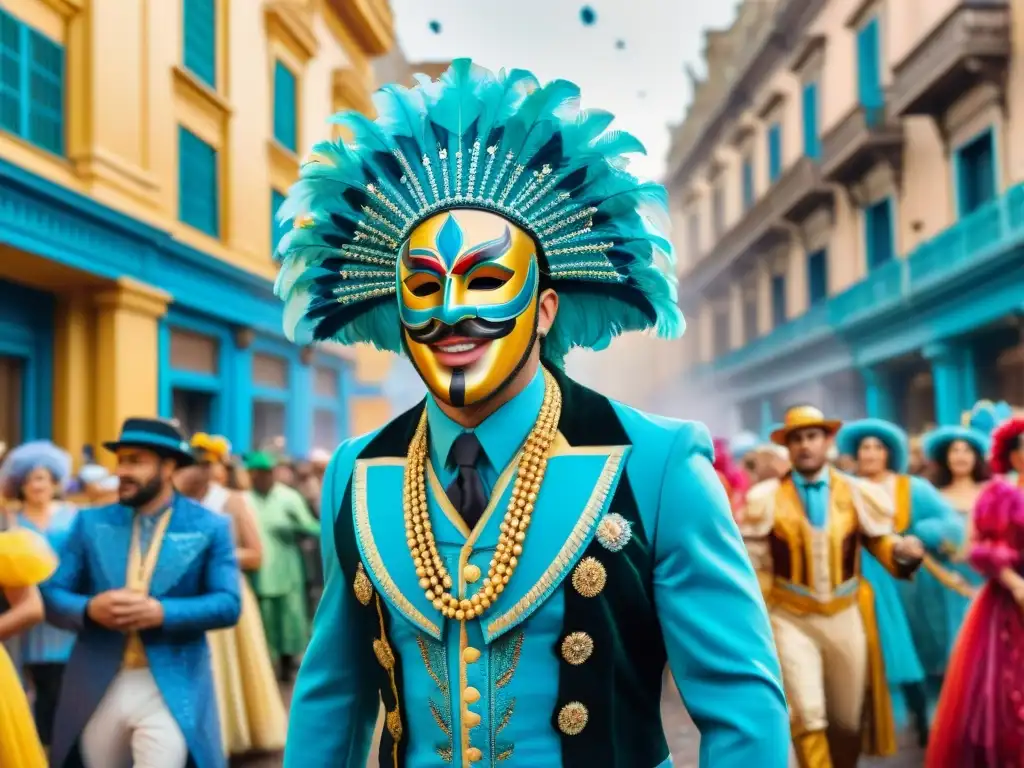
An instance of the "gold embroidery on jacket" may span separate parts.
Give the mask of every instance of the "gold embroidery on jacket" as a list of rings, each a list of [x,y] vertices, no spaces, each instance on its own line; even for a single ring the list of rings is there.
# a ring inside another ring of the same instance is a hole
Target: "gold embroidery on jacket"
[[[417,634],[416,642],[428,674],[438,688],[439,698],[428,697],[428,706],[435,721],[446,738],[445,742],[434,749],[442,759],[451,762],[454,752],[450,700],[449,696],[450,692],[444,646],[421,634]]]

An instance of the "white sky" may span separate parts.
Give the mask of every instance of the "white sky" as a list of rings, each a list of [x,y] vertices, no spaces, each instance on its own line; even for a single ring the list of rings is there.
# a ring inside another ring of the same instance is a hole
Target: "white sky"
[[[646,144],[649,156],[636,158],[632,170],[639,175],[656,179],[661,175],[668,146],[667,125],[679,121],[690,98],[690,86],[684,67],[688,61],[699,71],[704,29],[725,27],[734,17],[736,0],[391,0],[400,42],[410,62],[436,61],[468,56],[487,68],[527,68],[544,81],[561,78],[576,82],[582,89],[584,106],[609,110],[619,118],[613,126],[632,132]],[[588,4],[598,16],[593,26],[582,25],[579,11]],[[432,33],[430,21],[441,23],[441,33]],[[615,47],[619,39],[626,43],[622,51]]]

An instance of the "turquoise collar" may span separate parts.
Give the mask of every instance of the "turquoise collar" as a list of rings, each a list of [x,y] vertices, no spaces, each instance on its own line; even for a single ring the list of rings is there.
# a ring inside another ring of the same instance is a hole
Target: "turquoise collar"
[[[497,472],[501,472],[511,461],[525,440],[539,413],[544,399],[545,386],[543,372],[539,369],[529,384],[523,390],[474,429],[468,431],[453,421],[441,410],[432,395],[427,397],[426,409],[431,449],[431,462],[439,471],[446,466],[452,445],[457,437],[464,431],[475,432],[491,466]]]
[[[827,487],[830,483],[830,468],[827,463],[814,477],[807,478],[798,472],[792,471],[792,477],[793,481],[799,488],[804,489],[821,481]]]

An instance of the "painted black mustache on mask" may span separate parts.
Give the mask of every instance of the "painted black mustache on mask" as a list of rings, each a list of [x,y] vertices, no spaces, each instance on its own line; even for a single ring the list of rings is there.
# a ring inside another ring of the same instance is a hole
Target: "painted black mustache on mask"
[[[489,341],[499,339],[508,335],[515,327],[515,319],[504,321],[491,321],[478,318],[466,318],[452,326],[435,319],[431,320],[426,326],[418,329],[407,329],[410,339],[415,342],[422,344],[436,344],[451,336],[463,337]]]

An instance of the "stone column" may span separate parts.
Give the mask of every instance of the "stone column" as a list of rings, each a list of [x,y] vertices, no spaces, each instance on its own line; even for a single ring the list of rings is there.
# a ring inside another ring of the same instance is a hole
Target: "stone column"
[[[763,398],[760,403],[760,435],[763,439],[767,440],[776,423],[773,417],[771,400],[768,398]]]
[[[965,345],[954,342],[941,342],[924,347],[923,356],[931,362],[935,402],[936,420],[940,426],[960,424],[963,411],[970,408],[974,402],[976,390],[973,357]]]
[[[134,280],[122,278],[112,287],[93,296],[96,309],[95,389],[94,412],[96,437],[98,441],[115,439],[124,419],[134,416],[153,417],[158,415],[159,384],[159,322],[166,312],[170,298],[168,294]]]
[[[891,376],[875,367],[864,367],[860,372],[864,383],[865,393],[865,409],[868,417],[882,419],[895,422],[898,416],[895,400],[893,396]]]

